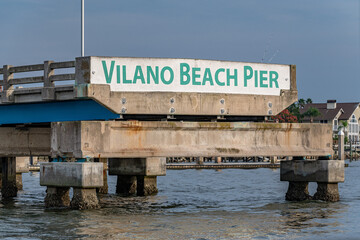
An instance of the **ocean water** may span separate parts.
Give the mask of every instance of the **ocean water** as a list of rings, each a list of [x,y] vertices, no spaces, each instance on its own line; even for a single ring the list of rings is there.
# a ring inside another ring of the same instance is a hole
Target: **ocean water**
[[[156,196],[142,197],[122,197],[115,194],[116,176],[109,176],[109,194],[99,196],[102,209],[81,211],[73,210],[46,210],[44,206],[45,188],[39,185],[39,172],[23,174],[24,191],[19,191],[18,197],[12,200],[0,202],[0,239],[147,239],[360,239],[360,162],[351,162],[345,170],[345,183],[339,183],[341,201],[336,203],[328,203],[320,201],[290,202],[284,200],[288,183],[279,181],[279,169],[256,169],[194,170],[167,170],[167,176],[158,177],[159,192]],[[316,192],[316,183],[310,183],[310,194]]]

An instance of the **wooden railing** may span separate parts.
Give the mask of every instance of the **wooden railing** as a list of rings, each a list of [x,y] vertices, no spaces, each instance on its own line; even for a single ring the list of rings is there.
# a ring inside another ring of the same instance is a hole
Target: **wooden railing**
[[[43,83],[43,88],[48,90],[47,92],[49,93],[54,92],[55,82],[62,81],[75,80],[75,73],[67,74],[55,74],[54,70],[58,69],[75,68],[75,61],[57,62],[50,61],[46,61],[42,64],[39,64],[22,66],[18,66],[4,65],[3,68],[0,68],[0,75],[3,74],[3,81],[0,80],[0,85],[3,91],[2,95],[2,102],[12,102],[10,95],[15,90],[14,85],[30,84]],[[37,71],[43,71],[43,76],[34,76],[28,77],[14,78],[14,73],[27,73],[34,72]],[[44,97],[47,98],[51,98],[47,100],[51,100],[52,96]],[[44,95],[49,95],[48,93]]]
[[[3,81],[0,81],[0,84],[5,88],[2,90],[7,90],[13,85],[25,84],[34,83],[44,83],[44,87],[52,86],[55,81],[59,81],[74,80],[75,78],[75,74],[61,74],[55,75],[54,72],[55,69],[71,68],[75,68],[75,61],[59,62],[45,61],[44,64],[29,65],[23,66],[16,66],[16,67],[9,65],[4,65],[3,68],[0,68],[0,72],[3,76]],[[12,74],[17,73],[33,72],[34,71],[44,71],[43,76],[28,77],[22,78],[14,78]]]

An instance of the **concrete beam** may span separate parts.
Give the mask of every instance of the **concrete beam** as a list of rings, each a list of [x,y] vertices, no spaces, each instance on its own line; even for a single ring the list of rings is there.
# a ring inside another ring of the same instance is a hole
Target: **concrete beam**
[[[332,130],[330,125],[322,124],[294,124],[239,122],[160,122],[138,121],[83,121],[81,122],[72,122],[52,123],[52,157],[65,156],[79,158],[89,157],[100,158],[135,158],[158,157],[184,157],[201,156],[205,157],[218,156],[226,157],[265,156],[324,156],[332,154]]]
[[[52,163],[40,163],[40,186],[57,187],[66,187],[89,188],[103,187],[103,163],[98,163],[88,162],[84,163],[76,162],[57,163],[50,162]]]
[[[166,176],[166,158],[152,157],[147,158],[109,158],[109,175],[117,175],[138,176],[138,175],[145,176]]]
[[[50,140],[50,135],[51,131],[50,128],[24,128],[4,127],[0,127],[0,156],[2,157],[40,155],[45,156],[50,154],[51,143]]]
[[[112,111],[119,114],[142,114],[157,115],[189,115],[202,116],[207,115],[220,116],[268,116],[275,115],[296,101],[297,101],[297,93],[296,89],[282,91],[281,96],[227,94],[207,93],[192,93],[170,92],[110,92],[110,85],[92,84],[80,84],[75,86],[75,93],[78,98],[92,98]]]
[[[338,160],[293,160],[289,161],[281,161],[280,168],[280,181],[299,182],[314,182],[333,183],[344,182],[344,161]]]

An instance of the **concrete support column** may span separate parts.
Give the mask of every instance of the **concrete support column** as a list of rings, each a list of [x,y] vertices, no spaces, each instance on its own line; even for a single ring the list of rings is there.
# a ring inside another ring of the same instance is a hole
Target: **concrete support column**
[[[74,187],[73,190],[73,197],[71,201],[70,205],[72,209],[77,209],[81,210],[90,209],[95,209],[100,208],[99,202],[96,191],[96,188],[78,188]]]
[[[126,196],[135,195],[137,191],[137,178],[136,176],[118,175],[117,178],[116,193]]]
[[[281,161],[280,166],[280,181],[289,181],[289,188],[286,194],[286,200],[299,201],[310,199],[312,199],[335,202],[339,200],[338,182],[344,182],[344,161],[338,160],[293,160],[291,161]],[[317,182],[318,186],[317,191],[313,198],[309,195],[308,188],[308,182]]]
[[[345,159],[344,144],[344,137],[345,137],[344,133],[341,129],[338,134],[338,158],[339,160],[343,160]]]
[[[16,185],[18,190],[23,190],[22,175],[22,173],[16,173]]]
[[[204,163],[204,157],[199,157],[197,160],[197,164],[199,165],[203,165]]]
[[[309,194],[308,187],[308,182],[294,182],[290,181],[289,184],[288,191],[287,191],[285,199],[289,201],[299,201],[308,200],[312,198]]]
[[[47,186],[47,194],[45,200],[45,207],[70,207],[74,209],[91,209],[100,207],[96,193],[96,189],[103,186],[103,163],[85,162],[54,162],[50,163],[41,163],[40,168],[40,186]],[[73,197],[71,203],[69,197],[69,188],[73,186]]]
[[[70,207],[70,199],[69,192],[70,188],[68,187],[47,187],[46,195],[45,200],[45,207],[48,208]]]
[[[137,176],[137,195],[140,196],[145,196],[152,195],[158,193],[157,184],[157,177],[155,176]]]
[[[220,164],[221,162],[222,164],[222,158],[220,157],[216,157],[216,161],[215,159],[216,163]]]
[[[317,192],[314,195],[314,199],[316,200],[320,200],[332,202],[336,202],[340,199],[338,187],[338,183],[328,183],[318,182]]]
[[[275,164],[277,161],[277,157],[276,156],[272,156],[271,158],[270,156],[270,163]]]
[[[97,187],[97,192],[103,194],[107,194],[108,192],[107,170],[108,170],[108,159],[106,158],[99,158],[95,159],[95,162],[102,162],[103,164],[103,179],[104,185],[102,187],[98,188]]]
[[[0,158],[0,190],[2,187],[2,158]]]
[[[157,185],[157,176],[162,176],[166,174],[166,158],[160,157],[150,157],[146,158],[109,158],[109,175],[117,175],[118,177],[116,191],[117,193],[125,195],[134,195],[143,196],[155,194],[158,192]]]
[[[1,190],[2,196],[3,198],[16,197],[17,195],[16,176],[16,158],[14,157],[3,157],[2,160],[2,186]]]

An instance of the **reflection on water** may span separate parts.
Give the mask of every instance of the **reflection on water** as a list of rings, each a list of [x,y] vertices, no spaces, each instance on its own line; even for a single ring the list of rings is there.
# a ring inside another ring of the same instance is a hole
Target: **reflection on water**
[[[236,169],[226,169],[221,171],[209,170],[173,170],[167,172],[167,176],[158,178],[159,195],[147,197],[121,197],[114,194],[116,181],[114,176],[109,177],[109,194],[100,196],[101,209],[85,211],[59,210],[44,210],[45,187],[39,186],[39,173],[23,174],[24,191],[19,192],[19,196],[13,200],[0,202],[0,237],[7,238],[46,239],[50,238],[71,239],[75,238],[114,239],[273,239],[356,239],[360,232],[358,223],[360,219],[360,180],[356,177],[360,166],[360,162],[352,162],[346,170],[346,182],[340,185],[341,202],[335,203],[327,203],[319,201],[287,202],[283,199],[288,185],[279,181],[279,170],[261,169],[240,170]],[[310,192],[315,191],[316,185],[310,185]]]

